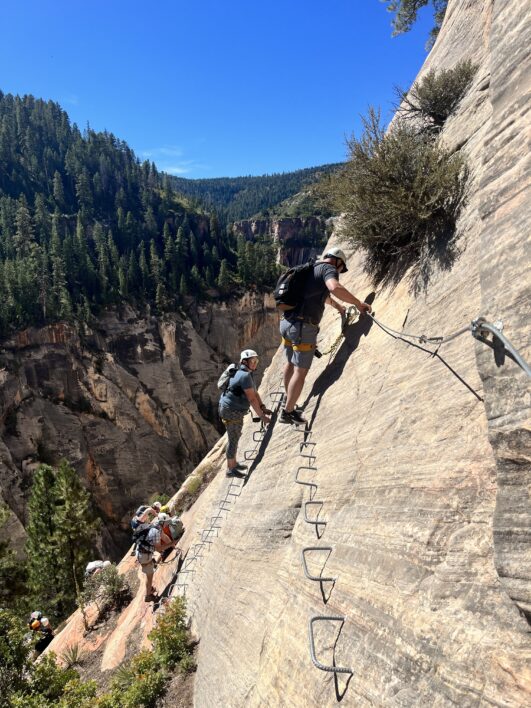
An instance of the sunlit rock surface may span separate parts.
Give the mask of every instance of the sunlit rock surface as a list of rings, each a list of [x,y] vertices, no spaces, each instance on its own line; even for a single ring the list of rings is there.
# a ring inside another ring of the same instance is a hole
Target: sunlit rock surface
[[[233,500],[188,581],[187,595],[193,630],[200,639],[194,701],[197,707],[303,706],[377,706],[528,706],[531,702],[531,636],[526,614],[530,598],[529,517],[529,382],[520,369],[509,360],[497,368],[492,350],[466,334],[440,348],[441,359],[391,338],[367,319],[352,325],[337,352],[314,362],[302,398],[311,426],[312,469],[299,472],[302,480],[316,482],[313,499],[323,503],[306,509],[311,520],[319,512],[321,538],[304,518],[310,489],[293,482],[298,468],[309,460],[300,456],[301,433],[275,422],[262,445],[252,437],[258,428],[248,419],[239,450],[257,455],[248,482]],[[480,65],[472,87],[443,134],[448,145],[465,149],[473,172],[469,200],[459,224],[461,253],[447,270],[435,266],[425,292],[414,297],[406,279],[394,289],[376,293],[375,316],[396,329],[428,335],[449,334],[481,314],[491,321],[502,319],[505,333],[530,361],[528,244],[529,218],[528,106],[529,58],[528,5],[521,0],[451,0],[440,36],[423,69],[448,68],[467,56]],[[201,465],[214,477],[185,518],[187,531],[182,544],[190,559],[202,529],[208,529],[228,491],[221,440]],[[138,596],[100,650],[102,670],[119,665],[127,643],[147,636],[154,618]],[[307,624],[314,615],[344,616],[344,624],[318,624],[314,632],[319,661],[351,669],[351,677],[322,672],[311,664]],[[344,283],[362,299],[372,292],[358,257],[352,256]],[[282,357],[277,354],[262,381],[262,394],[267,403],[281,381]],[[325,566],[326,553],[308,554],[308,572],[336,579],[321,585],[304,577],[300,553],[307,546],[332,547]],[[339,334],[338,318],[329,312],[323,320],[319,346],[325,352]],[[76,615],[51,648],[60,650],[75,633]],[[157,569],[156,584],[160,591],[171,581],[172,565]]]

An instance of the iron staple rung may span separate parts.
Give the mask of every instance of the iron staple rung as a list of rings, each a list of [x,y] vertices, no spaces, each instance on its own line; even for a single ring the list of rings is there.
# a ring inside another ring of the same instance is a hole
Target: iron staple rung
[[[308,569],[305,556],[306,552],[313,551],[329,551],[329,556],[333,549],[331,546],[313,546],[303,548],[301,552],[301,559],[304,573],[306,578],[318,582],[331,582],[335,583],[338,578],[331,577],[327,577],[317,576],[311,575]]]
[[[353,674],[352,670],[347,668],[334,666],[328,666],[323,664],[317,659],[315,651],[315,646],[313,632],[313,624],[317,621],[339,621],[343,624],[345,621],[345,617],[341,616],[331,616],[315,615],[309,621],[309,638],[311,659],[314,665],[319,669],[326,672]]]
[[[304,507],[304,518],[305,522],[316,525],[323,525],[324,527],[328,523],[317,518],[314,520],[308,518],[307,511],[307,507],[311,505],[320,505],[321,509],[324,505],[324,502],[317,500],[310,500],[305,502]]]

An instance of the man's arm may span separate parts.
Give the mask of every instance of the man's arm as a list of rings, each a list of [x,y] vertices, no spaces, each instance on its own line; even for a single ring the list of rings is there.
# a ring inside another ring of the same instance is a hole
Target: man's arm
[[[338,302],[332,298],[333,297],[328,296],[325,301],[325,304],[331,306],[337,310],[341,315],[344,315],[345,313],[346,308],[343,306]]]
[[[345,287],[341,285],[337,279],[333,278],[328,278],[325,283],[330,293],[344,302],[355,305],[356,307],[361,313],[372,312],[372,309],[370,305],[362,302],[348,291]]]

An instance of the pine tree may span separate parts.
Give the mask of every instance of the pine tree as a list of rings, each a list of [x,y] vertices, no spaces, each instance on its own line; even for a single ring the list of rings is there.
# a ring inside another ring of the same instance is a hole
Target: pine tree
[[[56,620],[62,619],[76,607],[76,580],[81,584],[84,567],[89,557],[96,528],[96,524],[90,511],[90,497],[81,484],[76,473],[64,459],[57,468],[41,464],[34,476],[32,490],[28,505],[29,519],[27,529],[28,585],[33,600]]]
[[[65,205],[64,189],[61,174],[56,170],[54,174],[53,181],[53,197],[56,204],[57,208],[64,209]]]
[[[27,535],[26,552],[28,559],[28,589],[33,599],[41,607],[47,607],[46,612],[51,612],[56,616],[63,599],[60,595],[60,584],[59,579],[62,563],[55,533],[55,500],[54,489],[55,477],[53,468],[48,465],[41,465],[36,472],[33,479],[32,490],[28,506],[29,521],[26,530]]]
[[[221,290],[225,292],[230,288],[232,284],[232,280],[228,263],[226,259],[223,259],[221,262],[220,270],[217,282],[218,286]]]
[[[35,244],[34,231],[32,219],[25,196],[22,194],[18,201],[18,205],[15,218],[16,226],[16,230],[14,238],[14,243],[18,257],[26,257],[30,255],[32,248]]]
[[[78,588],[82,583],[85,567],[90,557],[97,527],[97,523],[91,510],[90,503],[90,496],[81,483],[78,475],[66,460],[61,460],[55,472],[55,483],[54,488],[55,500],[55,532],[62,562],[62,569],[61,576],[65,596],[74,604],[76,595],[76,579]]]

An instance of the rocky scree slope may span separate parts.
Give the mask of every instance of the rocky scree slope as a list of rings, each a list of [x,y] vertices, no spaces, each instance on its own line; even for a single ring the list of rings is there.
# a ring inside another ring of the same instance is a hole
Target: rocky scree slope
[[[300,433],[275,421],[262,447],[252,439],[257,427],[246,421],[240,450],[258,450],[249,480],[233,504],[189,584],[186,595],[194,632],[200,640],[194,699],[196,706],[333,706],[339,701],[348,706],[527,706],[531,701],[531,644],[528,618],[530,600],[529,383],[522,371],[509,360],[498,369],[490,349],[466,335],[443,346],[441,356],[484,400],[479,400],[445,365],[425,352],[392,339],[366,319],[351,326],[335,356],[314,361],[303,395],[311,427],[315,461],[306,478],[318,485],[313,498],[322,502],[319,518],[325,522],[320,540],[303,516],[309,490],[293,482],[298,467],[306,462],[300,455]],[[431,334],[447,334],[481,314],[491,321],[502,319],[506,333],[528,361],[531,353],[526,305],[529,301],[525,234],[529,224],[529,166],[525,130],[529,100],[529,28],[522,0],[451,0],[439,37],[422,70],[448,68],[467,56],[480,65],[472,87],[443,132],[446,144],[466,150],[473,173],[468,203],[459,222],[461,253],[450,270],[434,272],[426,294],[414,298],[406,282],[376,294],[375,316],[395,329]],[[221,440],[201,464],[215,477],[186,516],[185,551],[197,541],[197,533],[209,525],[227,491]],[[120,619],[120,624],[98,649],[102,671],[118,666],[128,641],[145,639],[155,617],[138,594]],[[346,617],[341,633],[333,622],[316,627],[316,651],[321,661],[351,668],[352,677],[321,672],[310,661],[307,625],[311,616],[320,614]],[[308,558],[310,571],[337,579],[322,586],[303,577],[301,549],[316,545],[332,547],[330,555],[316,553]],[[372,291],[355,256],[344,283],[362,298]],[[260,387],[265,401],[281,380],[282,355],[277,354]],[[331,312],[323,320],[320,348],[324,351],[335,338],[340,325]],[[58,651],[81,632],[76,614],[51,647]],[[161,590],[171,578],[172,568],[164,565],[157,570],[156,583]]]

